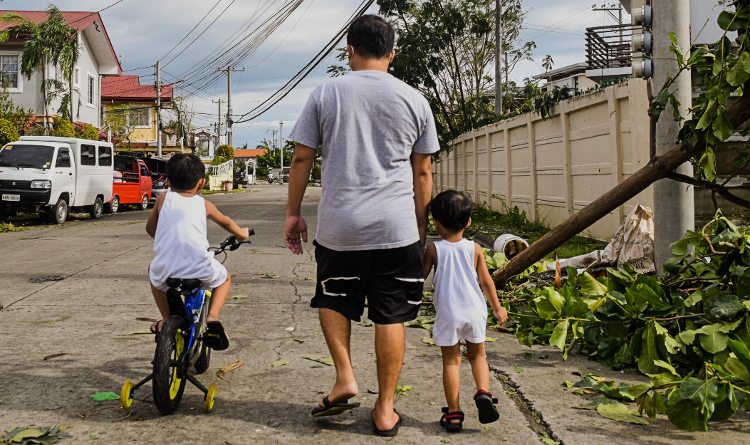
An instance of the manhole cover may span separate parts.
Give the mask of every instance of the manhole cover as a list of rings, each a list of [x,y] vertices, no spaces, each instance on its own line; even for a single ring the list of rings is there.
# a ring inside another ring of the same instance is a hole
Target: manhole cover
[[[64,276],[56,275],[44,275],[42,276],[35,276],[28,279],[29,284],[30,283],[37,283],[52,282],[64,280],[65,278]]]

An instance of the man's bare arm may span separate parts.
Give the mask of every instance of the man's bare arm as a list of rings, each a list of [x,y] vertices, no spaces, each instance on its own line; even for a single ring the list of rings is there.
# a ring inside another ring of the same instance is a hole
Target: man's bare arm
[[[428,207],[432,194],[432,173],[431,154],[412,153],[411,157],[411,161],[413,173],[415,209],[420,238],[420,245],[424,247],[426,236]]]

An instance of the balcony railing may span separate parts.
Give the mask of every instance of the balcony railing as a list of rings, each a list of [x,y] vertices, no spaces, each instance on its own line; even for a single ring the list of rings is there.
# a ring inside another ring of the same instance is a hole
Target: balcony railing
[[[595,69],[618,68],[630,67],[632,63],[631,42],[634,32],[636,28],[630,25],[612,25],[587,28],[586,33],[586,48],[587,60],[589,69]]]

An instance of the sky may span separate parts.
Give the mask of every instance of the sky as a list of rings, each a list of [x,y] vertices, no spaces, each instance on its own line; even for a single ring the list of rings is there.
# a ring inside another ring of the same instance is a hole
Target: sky
[[[204,60],[215,57],[217,50],[233,35],[249,23],[253,29],[286,1],[280,0],[124,0],[101,12],[106,29],[126,74],[138,74],[143,84],[153,84],[155,80],[153,64],[161,59],[163,82],[177,82],[176,95],[188,95],[189,108],[194,112],[193,125],[200,129],[210,128],[217,119],[218,104],[212,102],[219,99],[226,100],[226,76],[200,91],[182,87],[191,79],[190,70]],[[235,67],[244,71],[232,73],[232,106],[234,115],[240,115],[254,108],[284,84],[319,52],[344,24],[360,4],[360,0],[306,0],[253,52]],[[600,0],[521,0],[527,15],[521,40],[533,40],[537,44],[533,61],[520,62],[510,77],[518,81],[543,72],[541,61],[545,55],[552,55],[555,68],[585,61],[584,36],[586,27],[617,23],[606,12],[592,11],[592,5],[605,3]],[[284,137],[289,133],[312,89],[329,78],[325,68],[338,62],[330,56],[280,102],[270,110],[253,121],[234,125],[234,146],[255,146],[265,139],[271,141],[274,130],[281,130]],[[118,0],[0,0],[0,9],[44,10],[51,2],[64,11],[100,11]],[[163,57],[205,17],[204,21],[168,57]],[[179,57],[173,57],[205,30]],[[377,13],[377,6],[373,6],[369,12]],[[630,22],[626,13],[624,21]],[[611,0],[605,4],[618,3]]]

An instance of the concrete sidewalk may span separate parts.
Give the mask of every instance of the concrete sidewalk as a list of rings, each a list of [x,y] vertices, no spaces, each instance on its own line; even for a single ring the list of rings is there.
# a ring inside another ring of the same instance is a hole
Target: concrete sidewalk
[[[294,257],[281,245],[286,186],[274,185],[254,187],[253,192],[210,196],[221,210],[257,231],[253,246],[230,253],[226,265],[233,276],[232,295],[222,315],[231,343],[229,350],[213,354],[211,368],[198,380],[218,385],[215,411],[203,414],[201,393],[188,385],[180,409],[173,415],[161,417],[152,403],[150,383],[137,392],[133,412],[127,416],[117,402],[94,402],[90,396],[97,391],[119,391],[124,379],[137,380],[148,374],[154,347],[153,336],[146,334],[149,323],[135,318],[158,316],[148,288],[146,269],[151,256],[151,242],[144,230],[147,212],[128,212],[94,221],[83,220],[69,224],[0,235],[3,266],[0,270],[0,340],[2,386],[0,390],[0,431],[27,425],[59,425],[73,437],[62,443],[200,443],[213,444],[290,443],[320,444],[385,442],[371,434],[370,413],[377,390],[372,326],[353,325],[352,352],[360,387],[360,408],[326,420],[314,420],[308,413],[327,392],[334,379],[333,368],[314,360],[328,355],[315,312],[308,305],[314,289],[315,264],[310,251]],[[448,436],[437,423],[443,402],[440,350],[421,341],[428,333],[420,328],[408,328],[405,364],[401,384],[414,388],[398,397],[397,406],[405,420],[395,443],[467,443],[541,444],[543,434],[567,444],[622,444],[745,443],[750,421],[745,413],[707,433],[688,433],[675,429],[664,418],[642,427],[603,419],[595,412],[575,408],[587,401],[563,389],[563,380],[575,380],[574,371],[591,371],[618,379],[637,380],[636,374],[615,372],[577,355],[564,363],[556,350],[520,346],[511,334],[490,333],[499,340],[486,346],[494,372],[493,389],[500,401],[501,421],[480,426],[471,398],[474,391],[468,362],[464,365],[462,398],[467,416],[464,433]],[[320,189],[310,188],[303,210],[314,234],[315,208]],[[245,365],[219,379],[214,373],[239,358]],[[216,244],[226,236],[217,226],[210,224],[209,239]],[[30,283],[28,279],[45,275],[61,275],[62,281]],[[271,367],[279,359],[289,361],[285,366]]]

